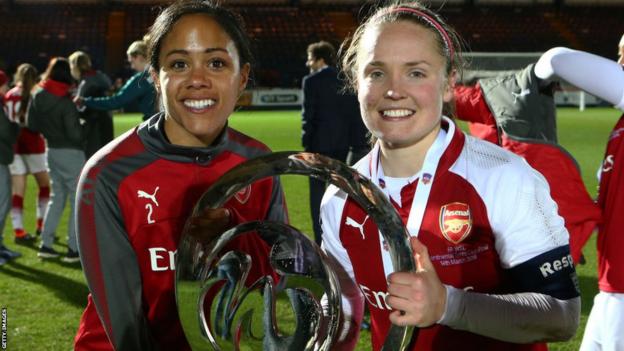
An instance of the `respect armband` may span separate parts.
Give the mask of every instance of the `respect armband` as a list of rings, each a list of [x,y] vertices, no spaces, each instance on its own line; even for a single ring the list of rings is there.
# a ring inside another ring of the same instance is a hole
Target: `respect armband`
[[[510,277],[514,292],[533,292],[548,295],[558,299],[565,300],[577,297],[580,295],[579,285],[572,257],[570,253],[569,246],[565,245],[543,253],[510,269],[506,270]]]

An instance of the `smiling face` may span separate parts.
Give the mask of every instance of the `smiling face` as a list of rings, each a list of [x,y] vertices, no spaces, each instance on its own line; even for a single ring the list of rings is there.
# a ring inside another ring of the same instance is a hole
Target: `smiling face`
[[[431,145],[439,130],[443,103],[452,100],[452,85],[455,79],[453,74],[449,82],[445,69],[446,62],[440,51],[434,32],[420,25],[407,21],[399,21],[370,27],[364,32],[357,57],[357,83],[358,97],[364,122],[373,135],[380,139],[383,146],[391,148],[402,148],[420,144]]]
[[[240,67],[239,56],[234,42],[221,26],[208,15],[201,14],[185,15],[175,24],[163,40],[159,56],[160,69],[154,81],[162,97],[164,108],[166,112],[165,131],[171,143],[186,146],[209,146],[223,129],[229,116],[233,111],[239,95],[245,88],[249,73],[249,63]]]

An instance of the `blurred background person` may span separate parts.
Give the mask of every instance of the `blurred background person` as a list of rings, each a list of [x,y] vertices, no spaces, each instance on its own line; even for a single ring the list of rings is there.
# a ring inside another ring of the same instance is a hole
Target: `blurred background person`
[[[0,265],[4,264],[9,260],[21,256],[21,254],[7,248],[3,243],[3,235],[6,218],[11,207],[11,179],[9,167],[13,159],[13,145],[17,139],[18,127],[17,123],[11,122],[7,117],[4,111],[3,96],[8,90],[8,77],[5,72],[0,70]]]
[[[345,91],[347,103],[353,105],[347,109],[350,113],[349,134],[349,149],[346,160],[346,163],[351,166],[353,165],[362,158],[367,155],[371,148],[370,137],[368,131],[361,118],[358,101],[356,96]]]
[[[471,135],[489,141],[521,156],[545,177],[549,185],[550,193],[558,206],[558,213],[563,217],[570,236],[570,250],[575,263],[581,262],[581,249],[590,236],[600,219],[600,211],[585,188],[577,161],[565,148],[558,143],[554,92],[557,82],[540,78],[535,74],[535,62],[522,69],[509,71],[492,71],[478,72],[464,85],[458,85],[454,88],[455,116],[459,119],[468,121]]]
[[[105,97],[107,92],[111,89],[112,84],[110,78],[105,74],[98,70],[93,69],[89,55],[81,51],[76,51],[69,56],[69,61],[72,75],[78,83],[76,94],[77,98],[90,98]],[[102,147],[112,140],[114,136],[114,131],[111,111],[86,108],[82,115],[84,119],[84,133],[85,143],[84,152],[87,159]]]
[[[54,258],[60,255],[53,248],[55,233],[68,200],[70,208],[68,224],[68,252],[61,260],[70,263],[79,262],[79,257],[75,232],[74,209],[76,188],[80,172],[85,162],[85,158],[83,150],[83,133],[80,121],[80,115],[71,98],[69,91],[73,83],[69,62],[66,58],[56,57],[51,60],[43,76],[41,81],[32,93],[32,98],[27,114],[27,124],[29,128],[42,134],[46,140],[48,145],[47,160],[51,181],[52,192],[44,220],[43,229],[41,237],[42,241],[38,254],[39,258]]]
[[[124,83],[124,79],[120,77],[116,77],[107,95],[113,95],[115,94],[123,87]]]
[[[108,97],[77,97],[76,101],[78,105],[93,109],[104,110],[114,110],[122,108],[133,102],[137,102],[139,110],[143,115],[143,120],[146,120],[157,112],[156,99],[156,92],[152,78],[147,70],[149,64],[147,58],[148,56],[146,43],[142,40],[138,40],[133,42],[128,48],[127,53],[127,59],[131,66],[137,73],[129,79],[115,95]]]
[[[307,60],[306,65],[310,70],[310,74],[304,77],[302,82],[303,94],[302,119],[302,144],[305,151],[318,153],[346,163],[351,141],[350,131],[354,123],[362,124],[357,101],[354,95],[349,95],[343,92],[343,85],[339,78],[335,67],[336,61],[336,51],[333,45],[325,41],[320,41],[309,45],[307,49]],[[319,221],[320,204],[326,185],[323,181],[312,178],[309,179],[310,207],[316,244],[321,244],[321,229]],[[357,145],[358,155],[353,155],[351,159],[356,159],[361,153],[361,145]]]
[[[597,202],[602,211],[602,222],[598,227],[597,247],[598,281],[599,293],[595,296],[582,341],[580,351],[607,351],[624,350],[624,258],[621,253],[621,249],[624,245],[622,230],[624,226],[624,199],[622,195],[624,188],[624,116],[622,115],[614,126],[607,143],[604,157],[599,172],[599,185]],[[545,79],[558,77],[614,105],[620,110],[624,111],[624,35],[618,45],[618,62],[585,52],[560,47],[549,50],[541,57],[536,66],[536,72]]]
[[[18,68],[14,76],[14,87],[5,94],[6,111],[10,120],[17,123],[21,126],[16,145],[14,149],[15,155],[13,162],[9,166],[12,178],[12,201],[11,216],[15,237],[15,242],[20,244],[32,242],[37,238],[24,230],[24,200],[28,174],[33,174],[39,190],[36,205],[36,227],[35,231],[37,235],[42,234],[43,222],[50,195],[50,181],[47,169],[45,152],[46,148],[45,141],[42,135],[27,128],[26,123],[26,113],[31,97],[31,91],[38,81],[38,72],[34,66],[24,62]]]

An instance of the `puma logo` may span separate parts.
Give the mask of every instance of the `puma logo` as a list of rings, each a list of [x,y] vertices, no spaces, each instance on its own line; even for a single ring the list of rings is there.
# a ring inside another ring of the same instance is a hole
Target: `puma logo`
[[[528,89],[522,89],[519,93],[511,92],[511,93],[514,98],[514,105],[517,101],[517,99],[525,96],[530,94],[530,90]]]
[[[138,198],[145,198],[150,200],[157,206],[159,206],[158,202],[156,198],[156,194],[159,189],[158,185],[155,189],[153,194],[146,193],[146,192],[142,190],[138,190],[137,192]]]
[[[346,218],[346,225],[351,226],[358,229],[359,230],[363,240],[365,239],[364,229],[364,225],[369,217],[369,215],[367,215],[364,220],[361,224],[357,222],[353,219],[349,217]]]

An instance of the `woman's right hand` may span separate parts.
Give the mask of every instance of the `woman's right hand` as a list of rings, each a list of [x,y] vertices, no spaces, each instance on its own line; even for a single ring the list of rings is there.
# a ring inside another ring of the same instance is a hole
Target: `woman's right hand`
[[[430,259],[427,248],[415,237],[411,237],[410,242],[416,264],[416,272],[395,272],[388,276],[388,296],[387,301],[394,311],[390,314],[389,319],[393,324],[401,326],[411,325],[421,327],[427,327],[436,323],[444,314],[446,306],[446,289],[440,280]]]

